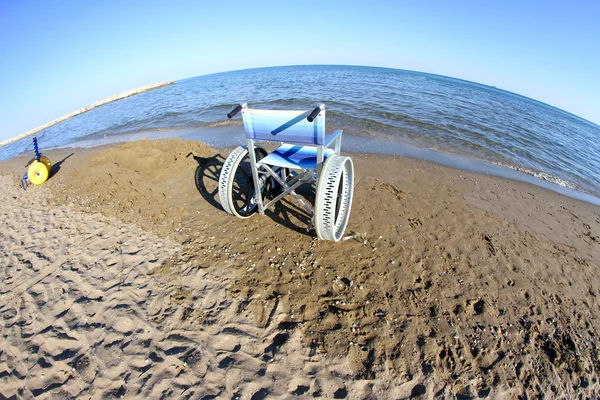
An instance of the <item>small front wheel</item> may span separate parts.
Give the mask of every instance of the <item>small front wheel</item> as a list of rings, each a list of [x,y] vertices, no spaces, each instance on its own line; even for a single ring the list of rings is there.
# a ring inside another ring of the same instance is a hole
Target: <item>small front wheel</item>
[[[228,157],[223,165],[219,179],[219,194],[220,202],[225,211],[240,218],[248,218],[258,211],[258,207],[255,196],[256,192],[252,174],[252,169],[249,151],[246,147],[239,146]],[[263,148],[257,147],[255,149],[256,160],[258,161],[267,156],[267,152]],[[267,182],[261,184],[261,193],[265,192],[265,188],[271,184],[270,178]]]

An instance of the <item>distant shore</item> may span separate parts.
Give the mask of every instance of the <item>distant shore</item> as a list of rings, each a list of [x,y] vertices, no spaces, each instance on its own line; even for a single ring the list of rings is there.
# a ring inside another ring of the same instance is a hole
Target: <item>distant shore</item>
[[[0,142],[0,147],[2,147],[37,133],[56,124],[103,105],[119,100],[138,94],[159,88],[175,84],[175,82],[161,82],[126,91],[106,98],[102,100],[63,116],[31,130],[13,138],[2,142]]]

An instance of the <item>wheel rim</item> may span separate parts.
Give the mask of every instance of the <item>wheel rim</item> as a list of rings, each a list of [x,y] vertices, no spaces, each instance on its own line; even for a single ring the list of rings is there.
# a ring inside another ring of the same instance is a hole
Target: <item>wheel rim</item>
[[[258,206],[255,200],[255,189],[252,174],[251,164],[249,155],[247,152],[238,165],[234,173],[234,178],[231,191],[231,201],[235,211],[237,213],[241,216],[246,216],[256,212]]]
[[[348,222],[352,202],[354,177],[353,164],[349,157],[331,156],[326,162],[318,182],[315,205],[315,228],[318,237],[325,240],[340,241]]]
[[[334,240],[336,241],[340,240],[346,227],[349,218],[349,214],[352,198],[353,174],[350,169],[351,168],[349,158],[344,162],[341,174],[341,178],[338,187],[335,210],[335,223]]]
[[[229,156],[224,165],[220,179],[220,197],[223,205],[226,211],[241,218],[247,218],[254,214],[258,209],[258,205],[255,198],[256,190],[253,179],[250,156],[248,150],[244,147],[238,147]],[[271,181],[261,176],[261,194],[266,195],[264,187],[271,188]],[[256,160],[258,161],[266,157],[267,153],[264,149],[257,147],[255,149]]]

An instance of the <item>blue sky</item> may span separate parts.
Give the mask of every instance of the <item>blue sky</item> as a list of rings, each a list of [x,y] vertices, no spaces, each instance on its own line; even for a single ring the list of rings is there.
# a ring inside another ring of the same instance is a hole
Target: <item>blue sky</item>
[[[255,67],[303,64],[344,64],[378,66],[414,70],[449,76],[491,85],[549,103],[600,125],[600,2],[596,1],[429,1],[425,2],[379,1],[226,1],[60,1],[0,0],[0,141],[13,137],[63,115],[119,92],[159,81],[170,81],[217,72]]]

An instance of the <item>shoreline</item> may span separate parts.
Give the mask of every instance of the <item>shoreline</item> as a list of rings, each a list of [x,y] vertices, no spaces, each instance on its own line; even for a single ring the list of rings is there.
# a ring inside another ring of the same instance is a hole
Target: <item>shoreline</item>
[[[574,199],[580,200],[600,207],[600,197],[596,195],[564,185],[559,184],[550,179],[543,178],[544,173],[537,173],[523,168],[504,165],[494,162],[441,150],[423,148],[401,142],[393,139],[370,136],[353,132],[344,133],[342,152],[350,152],[408,157],[412,159],[428,161],[435,164],[472,172],[523,182],[547,189]],[[229,148],[245,143],[245,138],[240,130],[240,124],[228,124],[191,129],[184,128],[166,133],[162,131],[147,131],[131,134],[114,135],[109,137],[81,140],[73,143],[71,147],[50,148],[54,149],[81,148],[91,148],[104,145],[126,143],[139,140],[157,140],[173,138],[181,138],[187,140],[197,140],[217,148]]]

